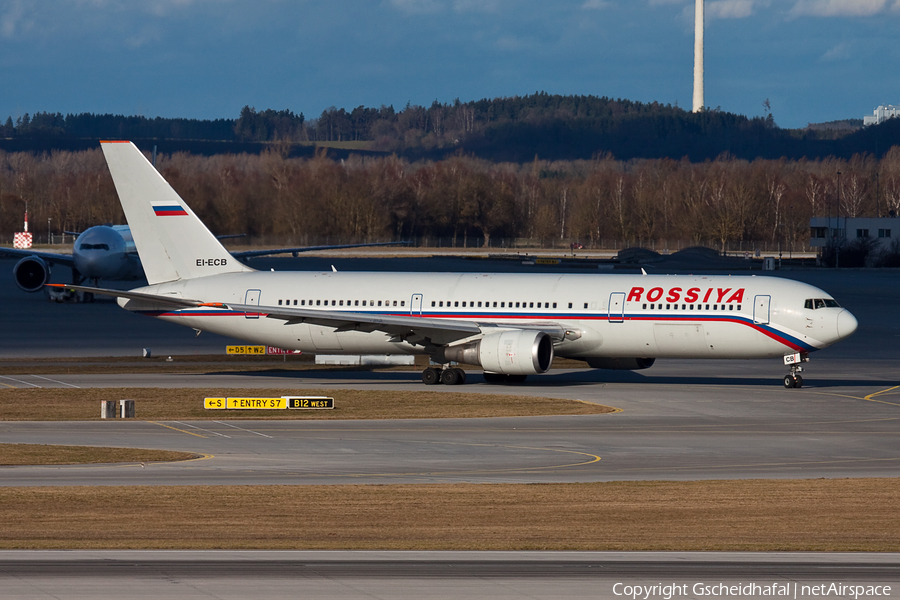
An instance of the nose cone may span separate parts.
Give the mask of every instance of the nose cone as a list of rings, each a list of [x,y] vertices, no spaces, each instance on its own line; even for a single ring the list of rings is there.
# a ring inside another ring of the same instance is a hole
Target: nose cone
[[[124,241],[120,235],[110,227],[104,226],[95,226],[82,233],[77,240],[73,259],[76,268],[84,277],[94,279],[115,279],[121,276],[122,271],[126,264]]]
[[[858,329],[858,321],[849,311],[844,310],[837,316],[837,331],[839,339],[842,339],[850,336]]]

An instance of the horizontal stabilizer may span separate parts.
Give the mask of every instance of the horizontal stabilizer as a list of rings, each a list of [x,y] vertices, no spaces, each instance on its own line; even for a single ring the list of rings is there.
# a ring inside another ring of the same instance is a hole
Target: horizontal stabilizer
[[[62,284],[46,284],[46,287],[54,288],[114,297],[145,301],[175,307],[179,307],[183,308],[201,306],[205,304],[201,301],[184,299],[175,297],[150,294],[121,290]]]

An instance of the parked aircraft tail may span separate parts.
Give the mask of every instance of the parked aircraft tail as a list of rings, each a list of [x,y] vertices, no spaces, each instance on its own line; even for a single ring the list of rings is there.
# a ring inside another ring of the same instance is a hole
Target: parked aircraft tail
[[[101,145],[145,272],[149,285],[222,273],[253,271],[233,258],[190,208],[136,147],[133,143],[126,141],[102,141]]]

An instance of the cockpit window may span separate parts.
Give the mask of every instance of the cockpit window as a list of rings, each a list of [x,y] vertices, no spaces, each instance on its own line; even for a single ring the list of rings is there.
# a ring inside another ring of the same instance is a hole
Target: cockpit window
[[[834,299],[827,298],[823,299],[806,299],[804,306],[807,309],[834,308],[840,308],[840,305]]]
[[[104,250],[109,251],[109,245],[104,243],[98,244],[94,244],[82,243],[80,246],[80,250]]]

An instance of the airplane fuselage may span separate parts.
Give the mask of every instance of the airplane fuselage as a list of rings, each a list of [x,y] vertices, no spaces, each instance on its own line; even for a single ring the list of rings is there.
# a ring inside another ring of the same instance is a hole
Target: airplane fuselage
[[[216,275],[140,288],[137,292],[230,304],[259,305],[259,312],[213,307],[158,310],[134,301],[119,300],[124,307],[197,329],[287,349],[327,353],[425,354],[422,344],[412,344],[384,332],[338,331],[333,327],[266,318],[267,310],[281,307],[374,315],[391,315],[490,323],[500,327],[555,323],[572,334],[555,341],[555,355],[576,358],[607,357],[690,358],[773,358],[796,352],[809,353],[832,344],[856,330],[856,319],[821,290],[806,284],[780,278],[748,276],[610,275],[375,273],[335,272],[260,272]],[[815,308],[815,300],[825,299],[835,306]]]

